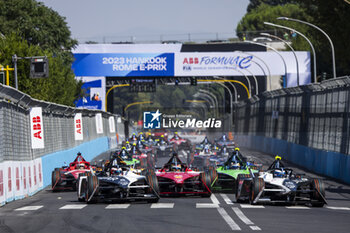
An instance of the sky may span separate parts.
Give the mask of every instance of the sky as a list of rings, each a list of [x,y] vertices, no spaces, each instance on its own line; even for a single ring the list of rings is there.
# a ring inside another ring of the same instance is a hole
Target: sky
[[[60,15],[65,17],[73,37],[81,42],[84,41],[128,41],[132,40],[137,41],[167,40],[178,39],[180,40],[189,38],[193,40],[204,38],[213,39],[217,39],[235,37],[235,29],[240,19],[244,16],[249,0],[38,0],[59,13]]]

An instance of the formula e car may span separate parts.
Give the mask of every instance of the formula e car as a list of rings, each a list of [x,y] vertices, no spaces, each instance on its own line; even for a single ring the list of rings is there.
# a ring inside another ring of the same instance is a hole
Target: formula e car
[[[210,173],[207,171],[200,172],[189,169],[185,163],[182,163],[177,154],[178,153],[173,153],[173,154],[169,161],[160,169],[156,173],[158,180],[160,192],[161,195],[198,195],[203,197],[207,197],[211,195],[211,184]]]
[[[261,165],[257,165],[246,160],[239,151],[239,148],[237,148],[231,154],[226,161],[222,164],[218,164],[218,167],[216,171],[218,175],[217,174],[217,179],[213,181],[212,186],[213,186],[213,190],[218,191],[235,193],[237,187],[236,182],[238,175],[250,174],[250,170],[254,173],[259,173],[258,169],[260,169]]]
[[[225,133],[222,137],[217,140],[216,139],[216,144],[220,146],[218,147],[222,147],[225,146],[230,149],[231,149],[235,148],[235,144],[234,141],[230,140],[226,134]]]
[[[175,132],[174,137],[169,140],[170,144],[174,144],[178,150],[191,150],[191,144],[189,140],[184,139],[179,136],[177,132]]]
[[[88,203],[93,203],[102,200],[108,200],[129,201],[142,200],[153,203],[154,202],[158,202],[159,198],[159,190],[158,181],[154,170],[145,170],[142,175],[133,172],[129,166],[127,166],[120,156],[115,156],[105,168],[103,172],[98,173],[88,172],[80,174],[77,183],[77,193],[79,201],[84,201]]]
[[[69,166],[64,166],[61,168],[55,168],[53,172],[52,173],[52,191],[65,190],[74,190],[76,186],[76,181],[80,173],[84,173],[85,172],[90,171],[90,163],[85,160],[82,156],[80,151],[74,161],[69,164]]]
[[[174,145],[171,145],[165,141],[159,140],[156,139],[156,145],[153,146],[154,150],[155,150],[156,158],[161,157],[169,157],[169,156],[174,150]]]
[[[270,166],[267,171],[259,173],[259,177],[252,174],[239,177],[237,181],[238,189],[237,187],[236,200],[239,202],[248,200],[251,204],[266,203],[304,204],[309,204],[314,207],[323,207],[323,205],[327,203],[325,197],[325,188],[322,180],[314,178],[308,178],[301,174],[294,174],[292,169],[284,167],[279,156],[276,156],[275,161]]]

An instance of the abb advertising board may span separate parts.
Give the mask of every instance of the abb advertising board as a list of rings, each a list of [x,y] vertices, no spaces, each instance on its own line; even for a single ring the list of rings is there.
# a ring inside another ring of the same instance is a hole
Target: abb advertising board
[[[30,111],[30,119],[31,131],[31,135],[32,149],[39,149],[44,148],[44,131],[43,127],[42,108],[40,107],[32,107]]]
[[[82,114],[80,113],[76,113],[74,119],[74,129],[75,140],[83,140],[83,127]]]

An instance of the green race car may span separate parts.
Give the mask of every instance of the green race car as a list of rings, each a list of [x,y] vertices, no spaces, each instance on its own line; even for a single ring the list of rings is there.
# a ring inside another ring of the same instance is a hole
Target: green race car
[[[226,162],[218,166],[216,170],[217,174],[216,178],[212,181],[212,185],[213,191],[215,191],[235,193],[236,187],[236,181],[239,176],[245,176],[250,174],[249,168],[252,173],[259,173],[258,167],[255,163],[247,162],[245,158],[239,153],[239,149],[237,148],[229,157]]]

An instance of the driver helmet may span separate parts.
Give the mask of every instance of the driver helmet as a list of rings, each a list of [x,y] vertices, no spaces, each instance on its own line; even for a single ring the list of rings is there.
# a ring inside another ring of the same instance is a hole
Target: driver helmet
[[[174,171],[179,171],[181,168],[181,164],[176,164],[178,165],[173,164],[171,167],[171,170]]]
[[[78,163],[77,166],[77,167],[79,170],[83,170],[85,167],[86,166],[82,163]]]
[[[209,145],[206,144],[204,148],[205,153],[209,153]]]
[[[235,162],[231,162],[230,167],[234,169],[236,169],[240,168],[240,163]]]
[[[280,169],[276,170],[275,170],[273,175],[275,176],[273,177],[283,177],[285,174],[286,173],[282,170],[278,170]]]
[[[237,147],[236,146],[235,151],[239,151],[241,150]]]

